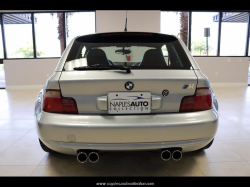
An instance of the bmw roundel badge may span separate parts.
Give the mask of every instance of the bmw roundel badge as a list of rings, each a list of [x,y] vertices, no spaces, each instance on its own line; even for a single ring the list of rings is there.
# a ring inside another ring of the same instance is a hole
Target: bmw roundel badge
[[[133,82],[129,81],[125,83],[125,87],[127,90],[131,90],[135,87],[134,86]]]

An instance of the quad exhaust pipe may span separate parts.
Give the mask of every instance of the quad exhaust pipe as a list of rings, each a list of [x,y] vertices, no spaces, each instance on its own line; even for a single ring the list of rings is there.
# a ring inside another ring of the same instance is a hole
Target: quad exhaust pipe
[[[164,150],[163,152],[162,150],[161,156],[162,160],[167,161],[171,159],[171,152],[168,150]]]
[[[172,156],[173,160],[178,161],[182,158],[182,152],[179,150],[175,150],[174,152],[173,150]]]
[[[88,161],[88,159],[91,163],[95,163],[98,162],[99,158],[99,154],[96,152],[91,152],[88,154],[89,151],[83,151],[79,150],[77,155],[77,159],[80,163],[84,163]],[[177,161],[181,160],[182,156],[182,152],[178,149],[166,149],[161,152],[161,156],[162,160],[167,161],[171,159],[171,158],[176,161]]]
[[[91,163],[95,163],[99,160],[99,156],[98,153],[94,152],[91,152],[88,157],[88,159]]]
[[[88,159],[88,155],[84,152],[79,152],[77,155],[77,160],[81,163],[85,163]]]
[[[91,152],[88,154],[89,151],[80,151],[82,150],[78,151],[77,158],[77,159],[80,163],[84,163],[88,161],[88,160],[92,163],[96,163],[99,159],[99,154],[96,152]]]
[[[161,156],[162,160],[167,161],[171,159],[171,158],[176,161],[177,161],[181,160],[182,156],[182,152],[180,150],[176,149],[166,149],[161,152]]]

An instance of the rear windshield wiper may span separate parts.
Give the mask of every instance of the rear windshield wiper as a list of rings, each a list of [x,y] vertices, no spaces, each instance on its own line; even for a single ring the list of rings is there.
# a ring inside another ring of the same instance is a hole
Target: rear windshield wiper
[[[84,66],[72,68],[75,70],[111,70],[113,69],[126,70],[126,73],[131,73],[131,68],[126,66],[110,66],[99,64],[95,64],[90,66]]]

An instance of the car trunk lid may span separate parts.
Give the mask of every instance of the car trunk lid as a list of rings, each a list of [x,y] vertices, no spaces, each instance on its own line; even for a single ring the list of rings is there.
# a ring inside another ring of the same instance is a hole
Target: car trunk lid
[[[172,69],[146,70],[133,70],[129,74],[121,70],[107,70],[85,71],[63,71],[59,81],[61,92],[64,97],[70,97],[75,99],[79,114],[108,114],[108,108],[100,108],[99,98],[103,99],[104,103],[105,104],[108,93],[113,92],[119,93],[130,92],[147,92],[151,94],[153,103],[152,101],[151,113],[164,113],[179,112],[181,100],[185,96],[194,95],[197,83],[197,78],[193,70],[176,70]],[[125,87],[125,83],[129,81],[134,84],[133,90],[127,90]],[[165,89],[169,92],[167,96],[163,96],[163,92]]]

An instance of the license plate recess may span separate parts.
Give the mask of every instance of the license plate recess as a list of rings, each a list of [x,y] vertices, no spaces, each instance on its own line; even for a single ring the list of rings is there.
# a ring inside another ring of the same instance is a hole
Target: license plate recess
[[[109,92],[108,95],[108,113],[111,114],[126,114],[145,113],[150,113],[151,111],[151,93],[149,92]]]

